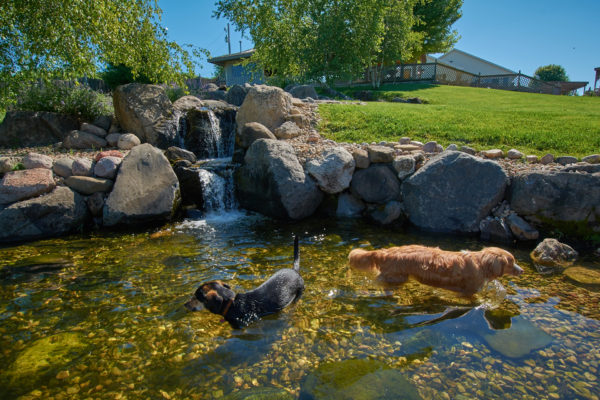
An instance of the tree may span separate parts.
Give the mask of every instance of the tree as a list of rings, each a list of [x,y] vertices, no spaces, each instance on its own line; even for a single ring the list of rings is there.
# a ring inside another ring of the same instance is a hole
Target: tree
[[[559,65],[549,64],[551,65],[542,66],[536,69],[535,74],[535,78],[544,81],[568,81],[569,79],[564,68]]]
[[[424,0],[363,0],[358,2],[354,0],[218,0],[215,14],[216,18],[225,17],[232,21],[238,30],[248,31],[257,50],[250,61],[265,67],[281,79],[322,80],[331,83],[336,80],[353,78],[363,73],[368,67],[376,75],[383,65],[393,61],[410,59],[418,49],[423,34],[411,30],[417,20],[413,14],[413,7]]]
[[[436,53],[440,53],[449,51],[457,41],[459,37],[457,30],[451,30],[452,25],[462,16],[461,8],[464,0],[428,0],[416,4],[413,10],[415,16],[418,20],[413,30],[422,34],[423,39],[421,49],[422,54]]]
[[[54,0],[8,0],[0,2],[0,81],[1,101],[5,104],[13,98],[19,86],[35,80],[68,79],[86,76],[94,76],[103,65],[124,65],[131,69],[133,77],[144,76],[151,82],[183,82],[185,76],[195,75],[192,54],[177,44],[167,39],[167,30],[160,25],[161,10],[153,0],[80,0],[76,1]],[[193,56],[200,56],[203,50],[191,49]]]

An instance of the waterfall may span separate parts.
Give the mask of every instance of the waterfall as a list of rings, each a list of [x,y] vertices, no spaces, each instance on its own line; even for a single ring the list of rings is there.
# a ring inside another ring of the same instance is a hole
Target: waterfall
[[[223,170],[225,177],[221,176],[215,172],[204,169],[199,169],[198,174],[203,195],[204,203],[204,210],[207,214],[228,212],[237,209],[237,204],[234,193],[232,170]]]

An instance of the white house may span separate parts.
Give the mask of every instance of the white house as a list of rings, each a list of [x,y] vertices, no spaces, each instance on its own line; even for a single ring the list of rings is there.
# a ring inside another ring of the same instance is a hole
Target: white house
[[[477,75],[493,75],[516,74],[516,72],[465,52],[457,49],[454,49],[449,52],[437,58],[437,62]]]

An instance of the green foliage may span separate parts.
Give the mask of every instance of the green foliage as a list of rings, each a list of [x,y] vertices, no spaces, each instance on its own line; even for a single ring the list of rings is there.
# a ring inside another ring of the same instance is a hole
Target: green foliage
[[[461,7],[464,0],[431,0],[417,3],[414,8],[414,13],[418,21],[413,30],[422,34],[423,41],[421,51],[424,54],[443,52],[447,52],[459,40],[458,32],[451,30],[452,25],[462,16]]]
[[[20,163],[15,164],[11,171],[14,171],[25,170],[25,167],[23,163],[19,162]]]
[[[147,84],[151,82],[149,78],[142,74],[138,74],[137,76],[134,76],[131,68],[124,65],[123,64],[115,66],[116,65],[109,64],[105,69],[105,70],[101,72],[100,76],[109,87],[112,90],[118,86],[134,82]]]
[[[42,83],[33,85],[20,91],[16,103],[12,108],[20,110],[39,111],[46,111],[74,115],[84,120],[91,121],[101,115],[108,115],[112,114],[112,101],[110,97],[102,93],[96,92],[85,86],[81,85],[70,85],[63,82],[50,82],[45,84]]]
[[[543,155],[550,152],[557,156],[570,155],[581,157],[597,153],[600,146],[600,97],[572,97],[525,93],[488,89],[417,84],[382,85],[381,90],[375,91],[375,97],[389,100],[395,97],[419,97],[428,103],[423,105],[379,102],[368,102],[365,106],[349,105],[320,105],[321,131],[327,138],[342,142],[363,142],[396,141],[404,135],[423,142],[434,140],[445,146],[455,142],[458,146],[466,144],[479,150],[500,148],[506,151],[514,147],[527,154]],[[357,87],[337,88],[342,93],[351,95]]]
[[[559,65],[549,64],[551,65],[542,66],[536,69],[535,74],[535,78],[544,81],[568,81],[569,79],[564,68]]]
[[[37,80],[70,79],[86,76],[94,77],[101,65],[125,65],[130,68],[134,79],[142,75],[152,83],[173,82],[183,84],[184,78],[194,76],[193,58],[207,52],[199,49],[186,49],[167,39],[167,29],[160,25],[161,11],[156,0],[89,0],[67,1],[44,0],[30,1],[0,1],[0,83],[0,107],[14,100],[21,87]]]
[[[186,95],[186,90],[180,87],[167,87],[165,90],[168,97],[171,101],[172,102],[174,102],[180,98]]]
[[[463,0],[442,0],[443,5],[437,6],[437,0],[367,0],[358,2],[353,0],[218,0],[215,17],[224,17],[234,22],[238,30],[248,31],[255,45],[256,52],[249,61],[263,66],[280,81],[292,79],[302,81],[325,81],[329,84],[337,80],[347,80],[362,75],[367,68],[377,82],[384,66],[400,61],[408,61],[421,52],[426,41],[425,35],[435,32],[435,36],[427,40],[428,45],[444,48],[454,43],[457,35],[447,26],[436,28],[434,24],[451,24],[461,15],[457,10]],[[435,12],[443,12],[442,16],[436,19]]]

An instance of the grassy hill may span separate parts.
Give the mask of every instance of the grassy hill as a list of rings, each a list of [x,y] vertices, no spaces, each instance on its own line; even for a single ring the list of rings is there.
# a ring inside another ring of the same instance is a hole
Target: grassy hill
[[[543,155],[551,151],[555,156],[566,155],[582,156],[600,153],[600,98],[546,95],[477,88],[419,84],[384,85],[373,94],[378,98],[388,100],[398,97],[419,97],[428,103],[424,105],[383,102],[368,102],[366,106],[346,105],[320,105],[321,121],[321,133],[328,138],[341,142],[361,142],[396,141],[404,135],[423,142],[434,140],[445,146],[451,143],[466,144],[479,150],[494,148],[506,150],[516,148],[527,154]],[[344,93],[351,94],[355,91],[369,88],[341,88]]]

